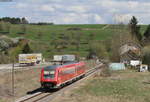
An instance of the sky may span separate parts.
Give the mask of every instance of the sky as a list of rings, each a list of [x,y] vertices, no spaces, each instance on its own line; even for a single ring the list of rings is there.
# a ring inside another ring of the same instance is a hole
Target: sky
[[[0,17],[24,17],[30,22],[52,22],[56,24],[109,24],[124,23],[128,23],[132,16],[135,16],[138,20],[140,24],[150,24],[150,0],[13,0],[10,2],[4,2],[5,0],[1,0],[0,1]],[[9,1],[10,0],[6,0],[7,1]]]

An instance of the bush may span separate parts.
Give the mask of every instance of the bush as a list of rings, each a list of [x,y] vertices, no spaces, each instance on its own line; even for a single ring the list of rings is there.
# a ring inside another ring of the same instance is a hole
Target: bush
[[[111,76],[111,72],[108,66],[106,64],[102,70],[101,69],[100,76],[105,77],[110,77]]]
[[[111,75],[111,70],[109,68],[108,62],[107,64],[105,63],[106,64],[102,67],[100,72],[95,75],[95,77],[110,77]]]
[[[96,56],[100,59],[108,59],[109,57],[108,53],[106,49],[105,45],[100,42],[92,42],[90,46],[89,53],[88,57],[89,55],[90,57],[93,53],[93,56]]]
[[[27,54],[28,53],[32,53],[33,52],[28,43],[26,44],[25,44],[22,50],[22,53]]]
[[[9,44],[5,41],[6,40],[0,39],[0,51],[4,51],[9,48]]]
[[[150,46],[146,46],[148,47],[143,48],[142,55],[142,60],[144,64],[146,64],[150,65]]]

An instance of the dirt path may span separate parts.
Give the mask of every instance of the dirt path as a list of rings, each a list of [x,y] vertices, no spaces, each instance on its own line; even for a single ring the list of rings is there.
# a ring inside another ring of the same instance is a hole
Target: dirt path
[[[102,28],[101,30],[104,30],[110,26],[108,23],[107,25]]]
[[[85,28],[82,30],[104,30],[110,26],[108,23],[107,25],[106,25],[103,27],[99,29],[97,28]]]

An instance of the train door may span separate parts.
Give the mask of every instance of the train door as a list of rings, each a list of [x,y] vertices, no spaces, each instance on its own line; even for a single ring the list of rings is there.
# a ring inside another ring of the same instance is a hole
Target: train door
[[[58,76],[57,74],[58,78],[57,76],[58,84],[60,84],[62,83],[62,72],[60,68],[58,71]]]

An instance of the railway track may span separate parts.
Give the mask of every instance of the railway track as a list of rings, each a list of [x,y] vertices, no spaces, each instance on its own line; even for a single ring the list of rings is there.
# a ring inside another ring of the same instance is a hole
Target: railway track
[[[42,99],[51,95],[53,93],[41,93],[43,92],[40,93],[35,95],[23,100],[17,102],[37,102],[37,101]]]
[[[52,100],[56,95],[57,97],[57,95],[62,93],[70,88],[74,87],[76,84],[88,77],[94,74],[99,70],[100,70],[103,65],[104,64],[99,64],[101,65],[98,65],[95,67],[87,71],[85,77],[77,81],[72,84],[66,86],[60,90],[59,91],[49,92],[44,92],[46,91],[35,93],[37,94],[27,96],[23,98],[16,101],[17,102],[50,102],[50,100]]]

